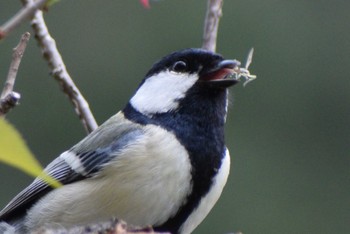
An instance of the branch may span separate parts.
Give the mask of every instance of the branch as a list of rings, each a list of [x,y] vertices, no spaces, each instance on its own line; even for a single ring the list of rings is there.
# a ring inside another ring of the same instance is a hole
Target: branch
[[[74,106],[75,110],[83,124],[83,125],[87,132],[90,132],[97,128],[97,124],[89,108],[88,104],[74,83],[67,71],[65,65],[53,39],[49,33],[42,15],[42,11],[38,10],[44,6],[47,0],[22,0],[24,7],[13,17],[0,27],[0,40],[5,37],[29,18],[33,18],[32,25],[35,33],[43,54],[49,65],[52,75],[59,83],[63,91],[67,94]],[[5,103],[9,103],[11,105],[5,105],[4,103],[5,109],[12,106],[15,106],[19,98],[19,94],[12,96],[5,100]]]
[[[20,94],[16,92],[13,91],[13,89],[15,82],[19,66],[27,45],[28,40],[29,42],[30,34],[27,32],[22,35],[22,36],[19,43],[13,50],[12,59],[9,70],[7,78],[2,92],[0,98],[0,116],[5,116],[6,112],[7,113],[13,108],[17,105],[20,98]]]
[[[219,22],[221,15],[222,17],[222,12],[223,0],[208,0],[207,9],[204,25],[203,41],[202,48],[211,51],[215,52],[216,48],[216,44],[218,29]]]
[[[1,26],[0,27],[0,40],[7,36],[8,35],[24,22],[29,19],[33,17],[37,9],[38,9],[42,8],[47,1],[48,0],[38,0],[36,1],[32,1],[26,5],[9,20]]]
[[[131,225],[127,225],[123,220],[113,219],[109,221],[102,223],[94,224],[83,226],[76,226],[72,228],[68,229],[52,229],[44,227],[38,230],[31,233],[32,234],[94,234],[99,233],[120,234],[169,234],[171,233],[166,233],[154,232],[152,228],[148,227],[144,228],[134,227]]]
[[[78,89],[72,79],[68,72],[61,56],[57,48],[55,40],[51,36],[46,25],[44,20],[42,11],[38,9],[35,13],[31,24],[34,31],[36,40],[37,40],[42,52],[44,58],[48,63],[50,70],[50,74],[54,77],[61,87],[64,93],[68,96],[74,107],[76,112],[80,119],[86,131],[89,133],[98,127],[98,126],[89,107],[88,103]],[[34,0],[22,0],[23,5],[29,5],[33,4]]]

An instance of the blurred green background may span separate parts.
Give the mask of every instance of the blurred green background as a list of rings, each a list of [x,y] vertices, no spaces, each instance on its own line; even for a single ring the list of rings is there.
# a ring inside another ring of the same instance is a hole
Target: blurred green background
[[[232,159],[231,174],[221,199],[203,223],[196,229],[195,233],[225,233],[232,232],[277,234],[282,233],[350,233],[350,73],[349,69],[350,45],[350,0],[225,0],[220,28],[217,51],[226,57],[244,61],[250,47],[255,47],[254,61],[250,68],[251,72],[258,75],[258,79],[245,87],[238,85],[232,89],[226,136]],[[125,105],[145,73],[156,60],[169,52],[183,48],[201,46],[202,27],[206,8],[206,1],[192,0],[174,0],[154,1],[150,10],[144,9],[138,0],[82,0],[62,1],[51,8],[45,15],[48,26],[57,43],[70,73],[90,104],[97,121],[101,123]],[[85,132],[66,97],[61,93],[56,83],[48,74],[48,69],[33,37],[22,61],[15,89],[22,94],[21,104],[6,117],[23,135],[31,149],[44,165],[85,136]],[[1,207],[33,179],[23,173],[4,165],[0,165]],[[11,50],[17,44],[20,34],[31,29],[27,23],[0,44],[0,79],[4,81],[11,58]],[[0,4],[0,23],[4,22],[20,8],[20,1],[2,0]]]

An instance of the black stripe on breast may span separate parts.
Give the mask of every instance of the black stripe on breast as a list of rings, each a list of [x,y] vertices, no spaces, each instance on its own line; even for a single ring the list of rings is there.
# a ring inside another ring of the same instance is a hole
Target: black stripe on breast
[[[177,233],[182,225],[193,211],[197,208],[201,199],[208,193],[213,182],[213,179],[221,166],[222,160],[225,154],[224,133],[224,126],[226,111],[226,92],[217,92],[213,91],[208,93],[199,92],[194,89],[192,95],[186,95],[191,97],[191,100],[185,98],[180,103],[180,108],[173,112],[156,114],[151,117],[146,116],[134,109],[132,105],[128,104],[124,110],[125,117],[132,121],[143,125],[152,124],[160,126],[167,130],[172,132],[189,153],[192,169],[191,173],[192,177],[192,192],[187,198],[187,200],[175,215],[159,226],[154,227],[155,231]],[[200,101],[193,101],[192,98]]]

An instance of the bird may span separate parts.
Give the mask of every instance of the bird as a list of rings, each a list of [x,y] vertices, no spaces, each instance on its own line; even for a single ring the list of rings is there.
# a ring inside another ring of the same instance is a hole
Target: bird
[[[71,148],[58,156],[43,171],[64,185],[55,189],[38,177],[31,184],[11,200],[0,212],[0,222],[15,228],[16,233],[27,233],[42,227],[55,228],[67,228],[94,223],[106,222],[112,218],[122,219],[130,224],[141,226],[151,225],[155,231],[177,234],[189,234],[202,222],[219,198],[228,178],[230,167],[230,155],[225,143],[224,130],[228,106],[228,88],[238,83],[237,79],[232,78],[233,71],[241,64],[236,60],[226,60],[220,54],[197,48],[189,48],[173,52],[162,58],[151,67],[132,96],[123,109],[109,119]]]

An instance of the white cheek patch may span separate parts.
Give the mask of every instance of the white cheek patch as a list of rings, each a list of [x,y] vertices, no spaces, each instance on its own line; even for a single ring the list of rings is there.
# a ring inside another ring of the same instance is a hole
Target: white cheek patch
[[[172,110],[176,109],[178,106],[179,99],[183,98],[188,89],[190,89],[198,79],[198,74],[188,74],[176,73],[168,71],[164,71],[157,74],[151,77],[149,77],[137,91],[130,101],[131,105],[137,110],[142,113],[146,115],[151,115],[157,113],[163,113]]]

